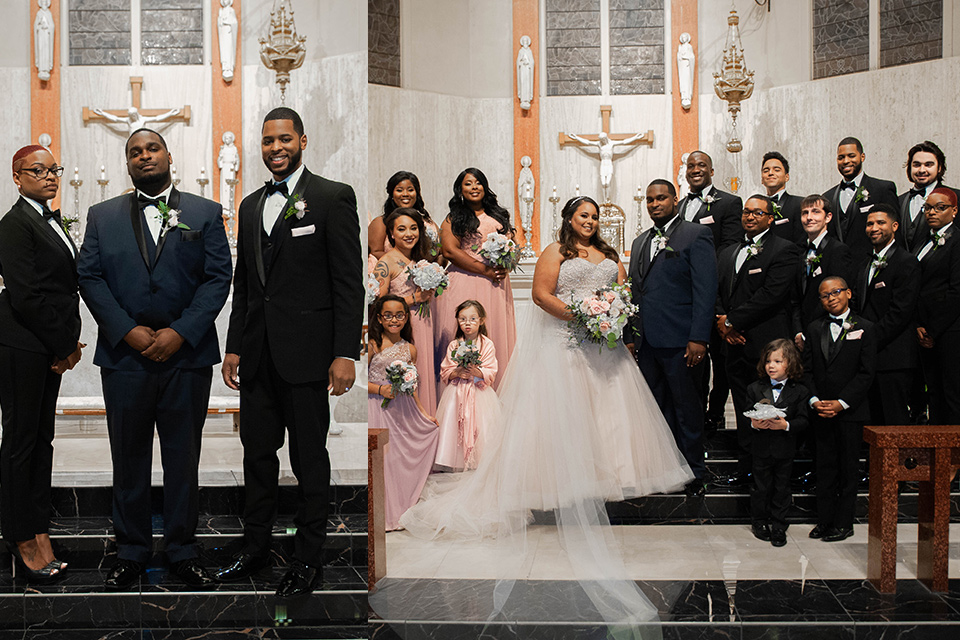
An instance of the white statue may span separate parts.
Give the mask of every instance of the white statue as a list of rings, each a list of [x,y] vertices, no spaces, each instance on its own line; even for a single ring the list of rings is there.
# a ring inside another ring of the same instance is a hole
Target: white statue
[[[689,153],[682,154],[677,176],[678,194],[677,193],[678,201],[689,194],[689,184],[686,177],[686,167],[689,155]]]
[[[38,139],[38,143],[49,150],[49,149],[53,142],[52,137],[49,133],[41,133]]]
[[[529,110],[533,99],[534,71],[534,56],[530,48],[531,40],[529,36],[525,35],[520,38],[521,47],[516,61],[517,79],[518,97],[521,109]]]
[[[533,206],[533,202],[535,195],[535,182],[534,175],[531,169],[532,160],[529,156],[525,155],[521,157],[521,163],[522,167],[519,173],[517,188],[518,190],[518,200],[520,204],[521,221],[526,225],[528,220],[532,220]]]
[[[593,141],[575,134],[567,133],[568,137],[584,145],[598,148],[600,163],[600,179],[604,201],[607,202],[608,189],[612,181],[613,173],[613,156],[617,146],[627,146],[646,135],[642,132],[620,141],[612,141],[606,132],[599,132],[597,141]]]
[[[38,0],[39,7],[34,24],[35,58],[39,80],[48,81],[53,67],[55,25],[53,15],[49,8],[52,0]]]
[[[93,112],[111,122],[125,124],[131,134],[137,130],[144,127],[153,122],[163,122],[179,114],[182,109],[176,108],[156,116],[143,116],[136,107],[132,106],[128,108],[126,116],[117,116],[100,109],[93,109]]]
[[[221,8],[218,14],[218,35],[220,58],[223,80],[229,83],[233,79],[236,60],[236,55],[238,31],[238,21],[236,13],[232,5],[234,0],[220,0]]]
[[[689,110],[692,104],[693,86],[695,63],[695,54],[692,45],[690,44],[691,38],[690,33],[684,32],[680,34],[680,43],[677,53],[677,64],[681,103],[682,109]]]
[[[233,202],[229,201],[230,185],[228,181],[236,180],[240,164],[240,157],[235,143],[235,134],[230,131],[225,131],[222,136],[222,145],[219,152],[217,160],[217,164],[220,170],[220,192],[222,201],[227,201],[227,208],[232,210]]]

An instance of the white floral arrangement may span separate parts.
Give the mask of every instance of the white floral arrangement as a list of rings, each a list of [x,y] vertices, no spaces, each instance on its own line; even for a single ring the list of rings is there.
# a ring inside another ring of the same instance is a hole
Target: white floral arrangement
[[[431,256],[436,257],[440,254],[441,244],[439,235],[435,228],[429,224],[425,224],[425,230],[426,234],[431,244]]]
[[[480,366],[481,360],[479,345],[471,341],[460,339],[451,352],[451,358],[457,366],[466,369],[473,365]]]
[[[449,283],[449,278],[445,268],[433,262],[426,260],[422,260],[409,264],[404,270],[410,283],[424,291],[433,291],[435,296],[441,295]],[[429,303],[422,302],[417,305],[417,312],[420,317],[430,317]]]
[[[593,342],[612,349],[617,347],[617,343],[622,337],[623,331],[630,317],[637,314],[639,308],[631,302],[632,296],[629,279],[624,285],[614,284],[600,289],[580,299],[576,299],[566,308],[573,316],[567,325],[572,334],[571,339],[579,344],[585,341]]]
[[[744,416],[750,419],[757,420],[773,420],[786,417],[786,411],[775,406],[765,401],[760,401],[755,404],[753,408],[743,412]]]
[[[493,232],[487,235],[487,239],[480,246],[474,245],[473,250],[478,252],[483,259],[489,264],[503,269],[509,272],[516,270],[519,264],[520,252],[518,245],[506,235],[497,232]]]
[[[369,306],[376,300],[379,295],[380,289],[380,284],[373,273],[369,273],[365,284],[366,300],[366,304]]]
[[[415,365],[403,361],[398,359],[390,363],[385,370],[388,381],[391,385],[394,397],[398,397],[401,395],[407,395],[412,396],[418,385],[418,372]],[[389,404],[392,398],[385,398],[381,403],[381,407],[386,408]]]
[[[164,234],[168,231],[177,228],[190,231],[190,227],[185,224],[180,222],[179,218],[181,213],[178,209],[173,209],[161,200],[157,200],[157,206],[159,212],[158,217],[161,223],[161,234]]]

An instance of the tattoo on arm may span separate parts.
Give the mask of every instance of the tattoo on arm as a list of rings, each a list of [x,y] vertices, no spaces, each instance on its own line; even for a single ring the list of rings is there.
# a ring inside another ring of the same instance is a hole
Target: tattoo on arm
[[[390,276],[389,268],[385,262],[381,259],[376,265],[373,272],[375,277],[378,281],[389,280],[389,274]]]

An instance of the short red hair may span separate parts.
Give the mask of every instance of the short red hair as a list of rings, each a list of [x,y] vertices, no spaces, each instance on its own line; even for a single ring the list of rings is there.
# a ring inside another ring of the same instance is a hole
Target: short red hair
[[[950,202],[951,206],[958,207],[958,200],[956,192],[951,189],[947,187],[941,186],[934,189],[931,193],[931,195],[936,194],[944,195]]]
[[[12,162],[12,171],[16,171],[17,163],[22,160],[27,156],[38,151],[47,151],[46,147],[34,144],[25,146],[20,149],[13,155]]]

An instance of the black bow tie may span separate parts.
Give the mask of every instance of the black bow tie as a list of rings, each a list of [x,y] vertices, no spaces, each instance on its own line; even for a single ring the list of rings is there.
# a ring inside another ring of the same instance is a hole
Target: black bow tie
[[[778,195],[770,197],[771,202],[779,206],[781,195]]]
[[[276,182],[268,180],[265,184],[266,192],[266,196],[270,197],[269,196],[275,193],[280,193],[287,197],[288,193],[287,182]]]
[[[151,198],[145,195],[138,193],[138,204],[141,211],[148,206],[154,206],[159,208],[158,202],[166,203],[166,196],[160,196],[156,198]]]
[[[62,227],[62,223],[61,212],[59,209],[55,211],[51,211],[48,207],[44,205],[42,209],[42,215],[45,220],[54,219],[56,220],[58,224]]]
[[[775,390],[780,390],[784,387],[784,383],[774,383],[776,384],[772,384],[772,389]]]
[[[813,242],[812,241],[808,241],[807,246],[807,250],[816,252],[818,249],[817,245]]]
[[[853,181],[843,181],[841,184],[841,191],[848,189],[856,189],[857,184]]]
[[[927,188],[923,187],[921,188],[914,188],[910,189],[910,193],[909,198],[911,200],[917,196],[921,196],[925,197]]]
[[[872,258],[873,261],[877,261],[881,259],[881,256],[877,253],[873,253]]]
[[[833,324],[835,324],[841,327],[845,321],[841,318],[839,318],[829,317],[829,321]]]

